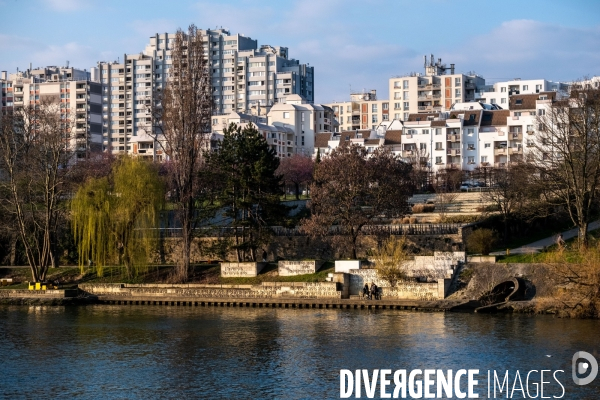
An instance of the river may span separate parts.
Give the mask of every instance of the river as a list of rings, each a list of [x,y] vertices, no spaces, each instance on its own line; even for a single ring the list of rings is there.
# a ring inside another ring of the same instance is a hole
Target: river
[[[487,370],[494,370],[503,375],[508,371],[511,389],[518,369],[524,386],[526,373],[531,370],[564,370],[555,374],[560,386],[550,373],[545,376],[545,396],[560,396],[564,386],[564,399],[600,399],[600,377],[587,386],[575,386],[571,377],[571,358],[576,351],[590,352],[600,361],[600,321],[556,319],[550,316],[504,315],[481,315],[465,313],[425,313],[385,310],[336,310],[93,305],[64,307],[24,306],[0,306],[0,397],[13,398],[147,399],[151,398],[314,399],[340,398],[340,370],[373,369],[407,370],[422,369],[479,369],[479,398],[487,398]],[[529,381],[530,395],[534,394],[532,382],[541,380],[534,372]],[[524,398],[518,390],[512,398]],[[498,392],[495,398],[506,398]]]

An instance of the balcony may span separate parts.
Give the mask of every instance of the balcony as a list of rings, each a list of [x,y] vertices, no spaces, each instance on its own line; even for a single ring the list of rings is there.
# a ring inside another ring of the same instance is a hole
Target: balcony
[[[506,162],[495,162],[494,165],[497,168],[505,168],[506,166]]]
[[[461,152],[460,149],[447,149],[447,155],[454,156],[460,156]]]
[[[490,165],[490,163],[488,162],[481,162],[481,166],[484,167],[486,167]]]
[[[507,149],[505,148],[495,148],[494,151],[494,155],[506,155],[507,153]]]
[[[520,147],[510,147],[508,153],[508,154],[513,155],[522,155],[523,153],[522,147],[518,146]]]
[[[403,150],[402,153],[402,157],[409,157],[414,156],[415,152],[414,150]]]
[[[522,141],[523,137],[522,133],[520,132],[510,132],[509,135],[509,139],[511,140],[515,140]]]
[[[525,132],[529,135],[533,135],[535,133],[534,130],[528,130]]]
[[[447,137],[447,141],[454,142],[459,142],[460,140],[460,136],[457,134],[448,134]]]

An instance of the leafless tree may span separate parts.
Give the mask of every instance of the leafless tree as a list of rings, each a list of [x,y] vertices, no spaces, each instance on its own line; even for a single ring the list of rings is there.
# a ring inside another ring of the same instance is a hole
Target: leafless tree
[[[203,152],[210,146],[212,102],[210,67],[205,56],[201,32],[192,24],[186,32],[178,29],[171,50],[172,64],[169,70],[168,83],[162,92],[157,93],[158,103],[153,106],[154,134],[167,156],[168,182],[170,186],[171,198],[176,207],[176,214],[182,228],[182,243],[180,259],[176,267],[176,280],[186,281],[189,273],[191,244],[193,240],[196,217],[197,199],[202,190],[202,181],[199,177],[203,162]]]
[[[0,142],[0,204],[14,219],[14,228],[24,248],[24,253],[31,270],[33,282],[44,281],[49,267],[58,265],[57,248],[57,232],[61,219],[64,215],[70,174],[72,170],[69,165],[73,160],[72,141],[72,126],[67,113],[62,114],[58,104],[52,100],[43,100],[38,104],[17,109],[2,115]]]
[[[363,227],[377,223],[383,218],[399,218],[408,212],[407,198],[411,194],[411,184],[409,180],[410,165],[402,161],[387,150],[376,150],[369,158],[364,147],[353,145],[342,145],[333,150],[329,156],[323,158],[315,167],[314,178],[311,188],[311,218],[303,222],[302,230],[314,236],[332,236],[334,240],[343,243],[343,248],[348,250],[353,258],[357,258],[357,239],[363,232]]]
[[[537,120],[538,131],[533,150],[528,155],[529,162],[537,169],[537,177],[545,188],[549,201],[564,206],[574,224],[578,229],[578,239],[580,247],[586,247],[588,243],[587,229],[590,221],[595,217],[594,211],[597,206],[598,192],[600,188],[600,89],[591,88],[582,83],[574,85],[569,98],[556,101],[548,100],[548,107],[539,109]]]

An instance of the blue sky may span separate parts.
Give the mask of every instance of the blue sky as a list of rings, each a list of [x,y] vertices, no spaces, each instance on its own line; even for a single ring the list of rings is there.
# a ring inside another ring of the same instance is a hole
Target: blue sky
[[[151,35],[157,32],[172,32],[193,22],[200,28],[224,27],[235,33],[242,33],[265,44],[289,47],[289,55],[315,67],[315,102],[324,102],[348,100],[350,91],[377,89],[379,98],[388,98],[388,78],[394,75],[423,71],[423,56],[431,54],[448,64],[454,63],[458,72],[476,71],[490,83],[514,78],[565,81],[600,74],[600,1],[592,0],[553,1],[549,0],[494,1],[432,0],[397,1],[389,0],[291,0],[287,1],[233,0],[0,0],[0,69],[12,72],[29,66],[64,65],[68,59],[71,66],[88,69],[100,61],[112,61],[123,55],[142,51]]]

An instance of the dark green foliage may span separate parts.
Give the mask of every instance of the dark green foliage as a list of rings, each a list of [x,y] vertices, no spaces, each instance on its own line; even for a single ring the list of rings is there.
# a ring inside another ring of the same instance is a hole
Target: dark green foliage
[[[224,132],[224,138],[218,150],[207,156],[210,172],[216,175],[215,182],[219,182],[218,202],[222,208],[223,226],[229,228],[224,231],[224,237],[233,239],[231,247],[236,252],[238,261],[256,261],[260,255],[256,251],[265,247],[271,235],[269,226],[278,225],[286,215],[286,207],[280,203],[281,189],[281,176],[276,175],[279,161],[274,150],[270,148],[265,139],[251,123],[243,128],[232,123]]]

